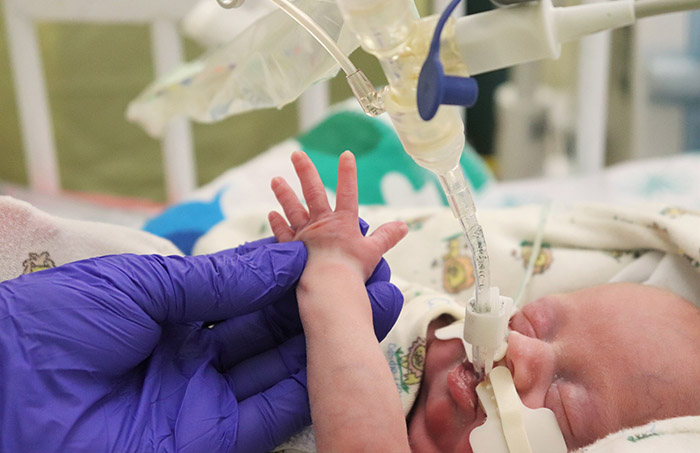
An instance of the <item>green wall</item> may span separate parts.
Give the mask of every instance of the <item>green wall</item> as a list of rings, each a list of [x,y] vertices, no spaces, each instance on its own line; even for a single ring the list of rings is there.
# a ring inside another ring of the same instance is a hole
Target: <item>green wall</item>
[[[147,26],[66,24],[43,24],[38,27],[55,131],[62,186],[68,190],[97,192],[114,195],[137,196],[164,202],[165,196],[159,142],[148,137],[138,126],[126,122],[124,115],[127,104],[154,78],[151,66],[149,31]],[[292,104],[280,110],[268,109],[235,116],[215,124],[196,124],[193,128],[195,142],[199,184],[204,184],[223,172],[295,134],[297,122],[296,105]],[[0,8],[0,152],[0,180],[25,185],[26,179],[17,111],[9,62],[6,29]],[[351,59],[378,85],[386,83],[374,58],[358,50]],[[332,101],[339,101],[352,95],[341,74],[332,81]],[[187,59],[197,57],[202,51],[195,43],[186,42]]]

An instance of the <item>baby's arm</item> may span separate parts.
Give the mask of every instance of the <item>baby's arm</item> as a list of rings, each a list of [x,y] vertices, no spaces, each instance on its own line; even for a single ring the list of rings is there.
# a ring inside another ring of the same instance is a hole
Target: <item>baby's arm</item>
[[[308,261],[296,291],[307,343],[308,381],[312,418],[319,451],[409,451],[406,425],[401,404],[392,375],[374,334],[370,302],[365,289],[365,282],[384,253],[396,244],[408,231],[403,222],[393,222],[381,226],[370,236],[364,238],[359,228],[356,170],[354,156],[348,151],[340,156],[335,210],[330,209],[321,180],[311,160],[302,152],[292,154],[292,161],[301,183],[308,210],[301,204],[292,190],[282,178],[272,179],[272,188],[289,222],[277,212],[270,213],[269,219],[272,230],[279,241],[302,240],[308,249]]]

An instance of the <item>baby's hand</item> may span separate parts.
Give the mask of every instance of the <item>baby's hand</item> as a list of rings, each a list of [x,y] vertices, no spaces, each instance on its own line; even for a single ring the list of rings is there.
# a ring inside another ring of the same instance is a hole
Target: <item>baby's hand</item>
[[[307,247],[309,263],[327,260],[323,263],[346,265],[356,269],[366,281],[382,256],[406,235],[408,228],[404,222],[397,221],[384,224],[367,237],[363,236],[359,228],[358,207],[358,194],[355,159],[352,153],[346,150],[339,158],[335,211],[330,208],[322,182],[310,158],[304,152],[298,151],[292,154],[292,162],[301,184],[308,211],[301,203],[285,180],[279,177],[272,179],[271,187],[289,222],[278,212],[271,212],[268,218],[275,237],[281,242],[296,240],[302,240]]]

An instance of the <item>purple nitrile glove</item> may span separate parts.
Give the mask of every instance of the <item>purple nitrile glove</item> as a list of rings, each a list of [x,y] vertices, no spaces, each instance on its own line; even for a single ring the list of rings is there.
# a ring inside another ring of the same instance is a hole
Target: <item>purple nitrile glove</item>
[[[302,243],[269,244],[264,241],[213,255],[190,257],[116,255],[80,261],[9,280],[0,285],[0,451],[218,451],[241,452],[267,451],[310,422],[306,385],[305,348],[293,290],[307,258]],[[386,333],[394,322],[402,301],[397,289],[386,282],[386,271],[376,270],[382,275],[367,285],[371,300],[385,315],[375,316],[376,330]],[[211,329],[202,324],[218,321]]]

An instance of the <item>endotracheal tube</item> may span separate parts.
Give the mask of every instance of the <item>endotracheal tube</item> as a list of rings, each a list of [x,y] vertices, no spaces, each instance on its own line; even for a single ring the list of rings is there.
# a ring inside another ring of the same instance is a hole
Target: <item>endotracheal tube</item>
[[[475,206],[467,183],[460,166],[458,166],[449,171],[438,175],[440,181],[449,203],[463,230],[467,237],[475,268],[474,272],[476,281],[475,300],[475,311],[479,313],[489,312],[490,308],[488,304],[488,293],[490,286],[489,260],[486,243],[481,225],[477,222]]]
[[[489,259],[483,231],[477,220],[475,206],[469,188],[459,165],[451,170],[443,173],[439,173],[438,176],[448,201],[466,236],[473,259],[476,290],[471,309],[477,313],[487,313],[491,311],[494,301],[490,301],[490,286]],[[488,374],[493,363],[488,357],[483,357],[486,351],[482,351],[479,344],[473,342],[472,347],[473,366],[480,375],[483,369]]]
[[[488,313],[491,309],[489,274],[489,261],[482,229],[477,220],[469,186],[459,163],[465,143],[464,124],[457,106],[442,106],[431,121],[424,121],[418,113],[416,98],[418,76],[428,53],[428,49],[437,17],[419,19],[413,0],[337,0],[346,21],[359,38],[363,48],[378,58],[389,83],[388,89],[384,96],[384,103],[399,137],[407,153],[420,165],[434,172],[438,177],[451,207],[465,234],[472,253],[475,270],[476,288],[473,310],[479,313]],[[446,69],[451,74],[468,76],[466,68],[455,47],[446,44],[440,54]],[[484,367],[484,360],[477,344],[474,348],[475,368],[480,372]],[[453,24],[449,23],[445,28],[445,43],[453,30]]]

